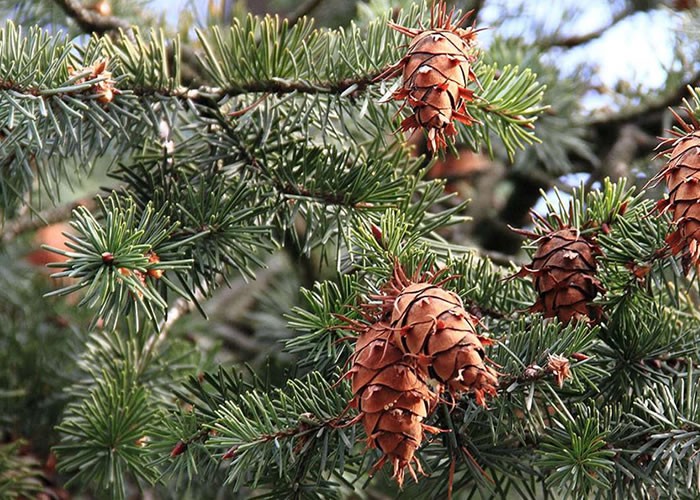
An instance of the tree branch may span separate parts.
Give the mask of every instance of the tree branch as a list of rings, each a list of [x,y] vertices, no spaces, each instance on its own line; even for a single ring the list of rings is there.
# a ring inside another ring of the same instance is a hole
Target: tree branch
[[[171,308],[167,311],[166,318],[160,322],[158,330],[147,340],[144,346],[144,352],[149,354],[158,348],[162,342],[166,339],[169,332],[172,327],[181,317],[185,316],[191,312],[196,308],[198,303],[204,300],[210,290],[217,288],[224,280],[224,274],[218,274],[215,279],[211,287],[204,281],[201,286],[196,289],[193,300],[189,300],[181,297],[176,300]],[[149,359],[147,354],[143,359]]]
[[[341,95],[352,98],[365,91],[377,75],[381,74],[386,68],[382,68],[371,73],[336,81],[314,82],[276,78],[246,82],[233,85],[227,88],[203,86],[197,88],[179,87],[173,89],[149,87],[137,87],[133,88],[115,87],[122,93],[128,92],[138,96],[160,96],[177,98],[211,106],[211,102],[217,102],[226,97],[233,97],[249,93],[288,94],[294,93],[309,94],[326,94]],[[14,81],[5,80],[0,76],[0,90],[9,90],[34,97],[40,96],[46,99],[56,95],[55,89],[43,89],[31,86],[23,86]],[[92,93],[91,89],[82,89],[71,92],[65,92],[60,95],[78,95]]]
[[[660,122],[662,113],[665,113],[668,107],[679,103],[690,95],[687,88],[696,86],[700,84],[700,70],[692,75],[685,81],[677,86],[674,92],[668,93],[649,105],[638,107],[634,109],[598,117],[587,123],[595,127],[621,125],[625,123],[634,123],[641,127],[645,128],[651,124],[656,124]]]
[[[95,206],[94,200],[90,199],[76,201],[38,213],[30,213],[24,216],[14,220],[7,224],[2,234],[2,243],[7,244],[26,232],[32,231],[51,224],[64,221],[70,218],[72,211],[79,206],[84,206],[90,210]]]
[[[75,21],[82,30],[88,33],[92,33],[103,34],[110,31],[122,30],[129,31],[131,26],[128,22],[120,18],[113,16],[106,16],[87,8],[78,0],[53,0],[67,15]]]
[[[566,48],[573,48],[587,43],[600,37],[610,29],[620,22],[636,12],[634,8],[627,8],[614,15],[611,22],[607,25],[598,29],[582,35],[572,35],[567,37],[555,38],[549,40],[545,40],[539,44],[543,49],[547,49],[555,47]]]
[[[648,134],[641,130],[637,125],[627,123],[621,126],[616,139],[613,145],[603,159],[598,167],[594,168],[586,183],[586,189],[590,189],[594,183],[608,177],[613,181],[617,181],[621,178],[629,176],[630,165],[637,156],[640,151],[645,151],[652,150],[658,143],[655,137]]]
[[[302,18],[306,16],[311,13],[314,9],[320,5],[323,0],[308,0],[302,4],[293,12],[287,18],[290,26],[292,26],[298,22]]]
[[[202,86],[196,89],[184,88],[178,88],[171,92],[154,89],[134,89],[134,93],[145,95],[158,93],[196,101],[207,99],[219,100],[225,97],[231,97],[251,93],[290,94],[288,93],[317,94],[342,94],[355,96],[364,91],[373,82],[374,78],[383,72],[387,68],[382,68],[371,73],[337,81],[311,82],[304,80],[293,80],[278,78],[273,78],[266,80],[259,80],[233,85],[227,88]]]

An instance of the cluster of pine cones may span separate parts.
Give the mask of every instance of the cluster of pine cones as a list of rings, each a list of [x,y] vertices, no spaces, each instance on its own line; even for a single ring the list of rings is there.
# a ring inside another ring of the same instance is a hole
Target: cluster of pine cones
[[[354,398],[351,404],[360,411],[356,420],[362,422],[368,438],[368,445],[379,449],[383,453],[374,470],[382,467],[387,461],[392,464],[394,477],[402,484],[406,467],[414,478],[422,469],[414,453],[422,443],[426,432],[436,433],[441,430],[427,425],[423,422],[433,411],[444,392],[454,397],[461,393],[472,393],[479,404],[485,404],[485,396],[496,394],[497,374],[487,363],[484,349],[485,339],[477,334],[478,320],[466,311],[460,298],[455,294],[430,281],[408,279],[397,265],[392,281],[383,290],[383,294],[376,297],[382,305],[367,315],[368,323],[352,323],[359,333],[351,368],[346,375],[351,379]]]
[[[368,446],[381,450],[382,456],[372,470],[377,470],[388,462],[392,464],[394,477],[401,486],[407,468],[413,479],[423,469],[414,454],[424,441],[426,432],[436,433],[442,430],[424,424],[445,394],[453,399],[462,394],[472,394],[477,404],[486,406],[486,396],[495,396],[498,383],[498,374],[490,365],[484,349],[490,341],[478,333],[479,320],[467,311],[458,295],[443,288],[435,276],[409,279],[398,264],[391,280],[374,299],[375,304],[364,305],[366,322],[350,322],[350,327],[359,333],[347,377],[351,379],[353,396],[351,403],[359,412],[354,422],[362,422],[368,438]],[[545,235],[527,234],[537,239],[537,248],[531,265],[522,269],[518,275],[531,275],[539,298],[531,310],[542,312],[545,317],[556,317],[565,324],[574,320],[596,321],[601,317],[600,306],[590,303],[602,289],[596,277],[596,256],[599,252],[598,246],[588,237],[569,227],[550,229]]]
[[[408,279],[397,265],[393,278],[377,299],[382,305],[362,323],[350,323],[359,333],[351,367],[346,376],[351,379],[354,405],[365,429],[369,445],[383,453],[373,470],[391,462],[394,476],[402,485],[406,468],[414,478],[422,469],[415,455],[427,432],[436,433],[442,430],[423,423],[433,412],[444,394],[454,397],[461,393],[472,394],[478,404],[485,405],[486,396],[495,394],[498,383],[497,372],[489,366],[484,349],[489,342],[477,333],[478,320],[467,312],[459,296],[443,288],[432,279]],[[410,107],[412,112],[401,124],[403,132],[421,128],[427,133],[429,151],[446,148],[448,138],[456,135],[455,120],[467,125],[475,123],[465,105],[475,99],[469,85],[477,81],[472,67],[475,57],[476,28],[460,28],[470,13],[453,22],[454,11],[448,12],[442,0],[432,7],[430,29],[413,29],[390,23],[391,27],[412,39],[405,56],[375,79],[379,80],[402,75],[402,84],[390,97]],[[524,266],[516,276],[530,276],[538,298],[530,310],[565,323],[576,321],[598,322],[602,317],[602,308],[593,300],[604,291],[597,277],[597,258],[601,253],[592,228],[574,228],[560,221],[555,226],[542,217],[536,217],[537,232],[517,230],[533,240],[536,248],[530,266]],[[668,146],[669,163],[652,181],[665,180],[670,196],[658,203],[658,211],[672,214],[674,229],[667,239],[668,248],[675,255],[680,255],[685,271],[700,265],[700,208],[697,191],[700,187],[700,124],[689,109],[691,124],[679,119],[683,130],[661,144]]]

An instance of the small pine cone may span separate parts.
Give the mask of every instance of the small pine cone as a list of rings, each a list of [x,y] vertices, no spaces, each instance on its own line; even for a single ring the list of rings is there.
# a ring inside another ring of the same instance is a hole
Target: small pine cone
[[[531,233],[529,237],[536,237],[538,246],[530,267],[523,267],[518,276],[531,275],[539,298],[530,310],[534,312],[543,312],[545,317],[556,317],[564,324],[576,319],[599,320],[601,315],[601,308],[590,303],[603,288],[595,276],[596,270],[595,256],[601,253],[599,247],[572,228],[565,228],[540,236]]]
[[[392,343],[392,331],[386,324],[377,323],[366,328],[361,334],[357,342],[352,367],[346,375],[351,378],[354,404],[359,412],[357,419],[362,421],[368,438],[368,445],[382,451],[383,455],[373,468],[375,472],[388,461],[393,465],[393,476],[401,486],[403,482],[405,467],[409,470],[412,477],[417,480],[416,471],[422,473],[422,469],[415,455],[415,451],[422,443],[425,432],[438,432],[439,430],[426,425],[422,422],[434,409],[437,399],[420,376],[412,359]]]
[[[469,14],[462,17],[452,24],[454,10],[448,13],[445,4],[441,0],[432,10],[430,29],[424,30],[411,29],[391,23],[390,27],[412,38],[407,54],[397,63],[378,76],[375,80],[390,78],[402,73],[402,87],[392,94],[391,99],[406,100],[414,112],[402,122],[402,130],[409,131],[420,127],[427,131],[429,149],[433,151],[444,148],[446,144],[446,136],[453,136],[457,134],[453,121],[457,120],[466,125],[471,125],[476,121],[468,113],[465,106],[466,102],[474,100],[473,91],[468,88],[469,83],[476,80],[471,64],[473,62],[472,47],[476,38],[476,30],[472,28],[463,29],[458,27],[465,21]]]
[[[688,133],[680,138],[666,141],[671,144],[671,149],[668,162],[655,178],[656,181],[664,179],[668,187],[669,195],[667,199],[662,200],[656,205],[661,212],[670,211],[676,228],[666,239],[674,255],[682,255],[682,262],[686,275],[692,266],[700,266],[700,131],[697,127],[697,123],[693,120],[693,125],[682,123]]]
[[[485,355],[483,341],[476,332],[477,319],[466,311],[461,300],[457,295],[434,284],[424,283],[411,283],[394,298],[391,324],[397,344],[406,352],[418,356],[420,363],[427,364],[430,376],[445,384],[451,393],[466,392],[474,393],[478,404],[485,404],[485,395],[495,395],[497,384],[496,372],[485,364]]]

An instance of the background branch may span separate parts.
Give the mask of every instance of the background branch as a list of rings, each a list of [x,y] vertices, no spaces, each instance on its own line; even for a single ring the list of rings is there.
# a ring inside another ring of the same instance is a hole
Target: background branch
[[[294,11],[288,16],[289,25],[292,26],[298,22],[302,18],[309,15],[313,10],[321,4],[323,0],[308,0],[303,3]]]
[[[72,211],[79,206],[83,206],[91,211],[96,205],[94,199],[82,199],[38,213],[29,213],[22,217],[11,221],[7,224],[2,234],[2,243],[7,244],[26,232],[32,231],[51,224],[61,222],[67,220],[71,217]]]
[[[119,30],[130,31],[131,26],[127,21],[111,15],[106,16],[87,8],[78,0],[54,0],[57,5],[71,18],[76,22],[81,29],[87,33],[92,33],[103,34],[107,32]]]
[[[540,43],[541,47],[546,50],[553,47],[570,48],[576,47],[582,45],[598,38],[605,34],[610,29],[620,22],[636,12],[634,8],[628,8],[614,15],[611,22],[609,24],[591,32],[579,35],[574,35],[558,38],[553,38],[549,40],[545,40]]]

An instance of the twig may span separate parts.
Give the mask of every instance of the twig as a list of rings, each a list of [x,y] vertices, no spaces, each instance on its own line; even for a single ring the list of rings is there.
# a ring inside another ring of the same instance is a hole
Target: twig
[[[94,11],[89,10],[78,0],[54,0],[57,5],[70,17],[75,21],[82,30],[88,33],[92,33],[103,34],[110,31],[116,31],[120,29],[126,32],[130,31],[131,25],[126,21],[120,18],[113,16],[106,16]]]
[[[210,287],[205,283],[195,291],[194,301],[182,297],[176,300],[168,311],[166,317],[160,324],[158,330],[148,340],[144,346],[144,351],[148,353],[155,351],[166,338],[173,325],[184,316],[194,311],[197,304],[205,299],[211,290],[218,289],[225,280],[223,274],[218,274]],[[280,273],[288,263],[278,255],[268,259],[264,272],[257,275],[253,286],[241,277],[231,285],[232,291],[214,299],[214,303],[207,308],[209,313],[212,309],[222,308],[224,302],[229,312],[237,307],[237,301],[247,301],[252,302],[252,296],[255,289],[261,289],[268,284],[275,274]],[[254,341],[242,342],[242,337],[233,339],[230,333],[221,336],[228,341],[236,341],[237,347],[252,352],[259,351],[259,346]],[[244,305],[242,309],[248,309]]]
[[[196,304],[203,300],[206,296],[211,288],[217,288],[224,280],[224,274],[218,274],[214,281],[213,287],[210,287],[205,281],[195,292],[193,300],[189,300],[183,297],[177,299],[167,313],[165,319],[161,321],[157,330],[147,341],[144,346],[144,351],[146,354],[143,359],[147,359],[152,352],[157,349],[166,338],[172,326],[182,317],[190,313],[196,308]]]
[[[365,91],[377,75],[381,74],[386,68],[382,68],[371,73],[336,81],[312,82],[304,80],[292,80],[276,78],[241,83],[227,88],[204,86],[196,88],[178,87],[174,89],[147,87],[137,87],[132,89],[121,87],[120,92],[140,96],[160,96],[177,98],[208,106],[213,102],[217,102],[226,97],[233,97],[244,94],[253,93],[286,94],[294,93],[311,94],[340,94],[352,98]],[[47,99],[57,95],[53,92],[32,86],[23,86],[14,81],[6,80],[0,77],[0,90],[14,91],[18,93],[35,97],[40,96]],[[84,89],[71,92],[66,92],[61,95],[79,95],[85,93]]]
[[[512,265],[516,265],[520,266],[526,264],[527,262],[524,258],[516,255],[507,254],[500,252],[492,250],[482,249],[477,249],[478,254],[489,259],[494,263],[502,266],[509,267]]]
[[[137,94],[144,95],[151,93],[158,93],[196,101],[208,99],[220,100],[224,97],[232,97],[249,93],[259,93],[282,94],[294,93],[313,94],[342,94],[349,91],[351,95],[355,96],[363,91],[373,82],[374,78],[383,72],[387,68],[382,68],[371,73],[337,81],[311,82],[304,80],[292,80],[280,78],[275,78],[246,82],[226,88],[202,86],[196,89],[179,88],[169,92],[165,90],[141,88],[132,90]]]
[[[680,103],[683,98],[689,97],[688,87],[692,87],[700,84],[700,71],[690,76],[687,80],[676,86],[674,91],[669,93],[652,103],[629,110],[626,110],[616,114],[610,114],[596,117],[584,124],[599,128],[619,125],[625,123],[634,123],[643,127],[660,122],[662,114],[666,112],[668,107]]]
[[[637,156],[640,149],[647,150],[653,149],[657,144],[656,138],[644,132],[637,126],[633,124],[626,124],[621,126],[616,140],[608,153],[600,164],[593,170],[586,183],[585,188],[589,191],[594,183],[608,177],[613,181],[629,176],[629,169],[632,162]]]
[[[323,0],[308,0],[301,5],[293,12],[287,18],[290,26],[292,26],[298,22],[302,18],[306,16],[311,13],[314,9],[320,5]]]
[[[636,11],[632,8],[627,8],[613,16],[612,21],[607,25],[598,29],[585,34],[545,40],[539,45],[544,49],[555,47],[567,48],[571,48],[579,46],[589,42],[600,37],[610,29],[620,22],[628,17]]]
[[[90,199],[76,201],[38,213],[31,213],[14,220],[7,224],[2,234],[2,243],[7,244],[25,232],[32,231],[51,224],[64,221],[70,218],[72,211],[79,206],[84,206],[91,210],[95,205],[94,200]]]

